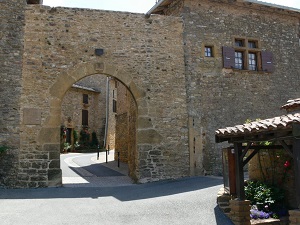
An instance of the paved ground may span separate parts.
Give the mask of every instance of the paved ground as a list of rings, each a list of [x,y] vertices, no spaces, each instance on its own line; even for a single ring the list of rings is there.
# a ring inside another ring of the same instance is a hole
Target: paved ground
[[[128,172],[128,168],[126,164],[122,163],[121,162],[118,168],[118,164],[114,159],[114,151],[110,151],[108,158],[108,163],[106,163],[106,157],[105,152],[101,152],[97,161],[97,153],[89,153],[85,154],[79,153],[75,153],[65,154],[61,155],[61,166],[63,173],[63,181],[64,187],[100,187],[123,186],[132,185],[132,180],[127,176]]]
[[[60,188],[30,189],[19,189],[12,190],[0,189],[0,224],[7,225],[57,225],[81,224],[88,225],[116,225],[120,224],[145,225],[193,224],[200,225],[232,225],[231,221],[219,211],[216,205],[216,194],[222,185],[222,179],[210,177],[197,177],[135,185],[121,179],[118,185],[114,180],[109,185],[100,180],[104,178],[115,180],[127,176],[107,176],[99,177],[84,169],[85,165],[89,160],[96,162],[93,155],[83,155],[81,159],[79,154],[68,154],[69,156],[63,155],[62,159],[67,161],[66,165],[62,166],[64,173],[64,179],[71,181]],[[109,171],[113,174],[117,172],[122,174],[125,171],[119,168],[116,172]],[[85,175],[81,180],[77,177],[81,172]],[[71,168],[66,169],[70,164],[78,169]],[[114,168],[115,164],[111,162],[110,167]],[[83,168],[80,168],[78,164],[83,164]],[[76,184],[76,180],[84,183]],[[118,186],[112,186],[114,182]],[[95,181],[94,185],[89,183]]]

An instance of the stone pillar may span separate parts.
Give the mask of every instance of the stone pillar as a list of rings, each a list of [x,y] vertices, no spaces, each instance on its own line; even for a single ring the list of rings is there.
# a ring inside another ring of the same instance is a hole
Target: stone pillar
[[[250,210],[251,206],[250,205],[250,201],[248,200],[243,201],[239,200],[230,200],[229,202],[231,211],[230,212],[229,216],[232,221],[235,225],[251,225],[250,220]]]
[[[296,210],[290,210],[289,213],[290,217],[289,215],[289,221],[290,221],[289,225],[299,225],[300,223],[300,210],[298,209]]]

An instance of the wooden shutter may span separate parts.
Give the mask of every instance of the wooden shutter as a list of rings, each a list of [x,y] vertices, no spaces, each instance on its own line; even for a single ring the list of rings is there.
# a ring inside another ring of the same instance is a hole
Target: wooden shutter
[[[88,110],[82,110],[82,125],[84,126],[88,126]]]
[[[261,52],[262,66],[262,70],[266,72],[274,72],[273,57],[273,56],[272,52],[267,51],[263,51]]]
[[[223,67],[226,68],[234,68],[235,66],[235,52],[234,48],[228,47],[223,47]]]

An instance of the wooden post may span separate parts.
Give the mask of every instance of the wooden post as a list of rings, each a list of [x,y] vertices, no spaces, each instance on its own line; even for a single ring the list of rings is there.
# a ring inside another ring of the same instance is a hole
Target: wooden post
[[[239,200],[245,200],[244,181],[243,163],[242,154],[242,143],[234,143],[235,162],[236,168],[235,173],[236,171],[236,188],[237,196]]]
[[[296,195],[298,208],[300,208],[300,139],[298,138],[294,138],[293,145],[293,157],[294,163],[295,177]]]

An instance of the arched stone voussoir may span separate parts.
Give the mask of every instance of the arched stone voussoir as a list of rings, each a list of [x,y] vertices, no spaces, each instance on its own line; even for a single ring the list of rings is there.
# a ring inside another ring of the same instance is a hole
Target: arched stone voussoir
[[[102,73],[107,75],[114,76],[115,78],[116,74],[120,71],[119,70],[116,66],[106,63],[103,64],[103,69]],[[93,64],[96,66],[94,67],[97,67],[97,64]],[[101,64],[99,65],[98,63],[98,66],[102,65]]]
[[[137,101],[138,100],[144,98],[146,96],[146,92],[138,87],[135,83],[135,82],[132,81],[129,85],[128,84],[129,89]]]
[[[96,63],[87,63],[79,64],[75,67],[71,69],[67,72],[68,75],[74,78],[75,81],[78,81],[87,76],[97,74],[103,74],[105,65],[103,62],[98,62]]]
[[[61,116],[61,108],[59,107],[55,107],[54,109],[54,107],[50,109],[50,113],[46,120],[46,122],[47,126],[54,127],[59,127],[61,125],[61,121],[57,118],[60,118]]]
[[[60,99],[56,97],[52,97],[50,100],[50,108],[59,108],[59,110],[62,103],[62,99]]]
[[[131,83],[133,82],[133,78],[124,71],[122,70],[117,70],[115,74],[112,74],[113,76],[122,82],[125,86],[129,87],[130,83]]]
[[[57,80],[54,84],[50,89],[50,95],[54,97],[57,97],[58,99],[62,99],[65,94],[65,93],[76,81],[75,79],[67,74],[62,74],[64,75],[60,75]]]

